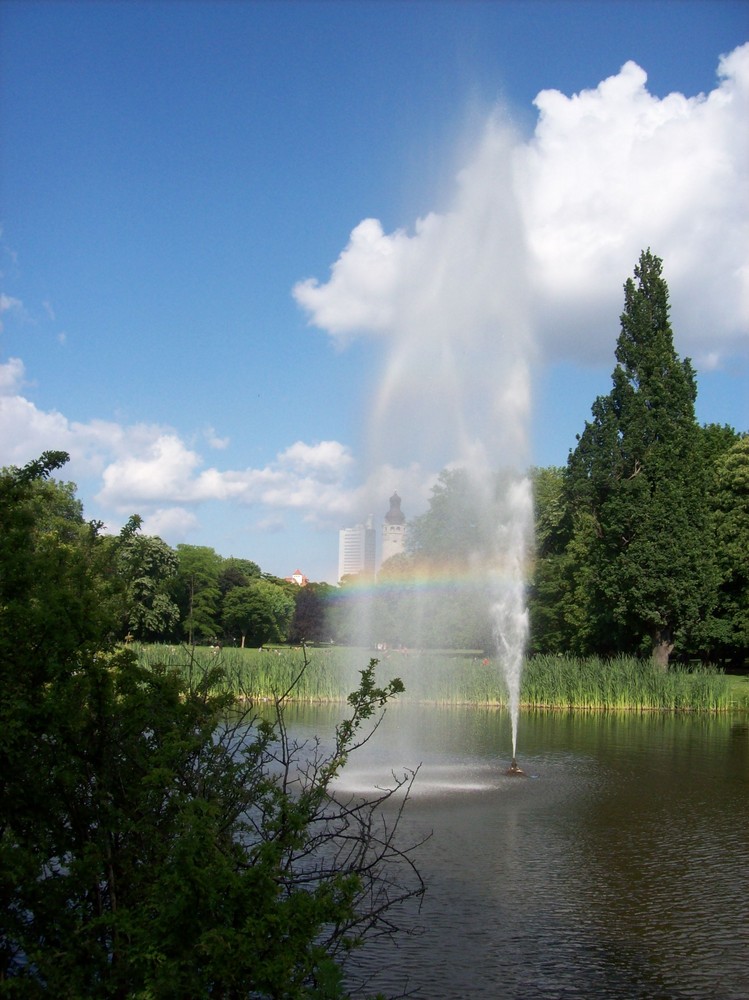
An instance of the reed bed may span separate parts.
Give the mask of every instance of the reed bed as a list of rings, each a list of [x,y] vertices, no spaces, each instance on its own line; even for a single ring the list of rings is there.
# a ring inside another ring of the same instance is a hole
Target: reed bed
[[[336,702],[344,700],[357,683],[357,672],[347,665],[354,660],[350,654],[344,661],[343,650],[328,649],[307,651],[308,666],[304,669],[304,651],[299,648],[286,648],[261,650],[253,649],[144,645],[137,650],[142,661],[149,665],[161,663],[190,677],[201,677],[206,671],[217,666],[222,669],[223,677],[219,687],[247,700],[270,700],[287,692],[293,687],[293,700],[312,702]],[[360,670],[367,666],[368,660],[362,660]]]
[[[734,707],[726,676],[714,668],[699,666],[691,668],[673,667],[666,672],[656,671],[650,662],[632,657],[617,657],[610,659],[538,656],[529,660],[524,669],[521,696],[522,703],[535,707],[608,710],[721,711]]]
[[[293,687],[293,700],[309,702],[342,702],[357,685],[359,673],[373,656],[379,660],[378,681],[383,682],[398,676],[407,688],[403,700],[446,705],[507,705],[507,694],[498,660],[476,654],[400,651],[380,652],[351,648],[307,649],[308,667],[303,671],[304,653],[302,649],[235,649],[212,650],[208,647],[141,646],[138,653],[146,664],[160,662],[195,677],[216,664],[223,668],[222,687],[248,700],[272,699]],[[625,656],[609,659],[539,656],[527,660],[522,674],[521,705],[534,708],[621,711],[722,711],[737,707],[727,677],[713,668],[699,667],[688,669],[673,667],[664,673],[655,671],[650,662]]]

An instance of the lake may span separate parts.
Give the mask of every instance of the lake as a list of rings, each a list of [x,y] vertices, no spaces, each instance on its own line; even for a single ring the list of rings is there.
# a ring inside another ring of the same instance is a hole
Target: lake
[[[392,706],[369,747],[352,757],[341,778],[343,790],[365,792],[395,771],[421,766],[401,832],[405,841],[433,834],[418,851],[418,864],[428,886],[420,913],[404,913],[402,921],[414,931],[392,943],[375,942],[358,956],[356,974],[371,977],[369,992],[379,989],[391,996],[408,990],[425,1000],[445,998],[650,998],[744,1000],[749,994],[749,717],[719,716],[558,713],[521,713],[517,759],[527,778],[505,777],[512,753],[507,712],[478,708],[443,708],[404,704]],[[327,735],[342,709],[293,708],[294,731]]]

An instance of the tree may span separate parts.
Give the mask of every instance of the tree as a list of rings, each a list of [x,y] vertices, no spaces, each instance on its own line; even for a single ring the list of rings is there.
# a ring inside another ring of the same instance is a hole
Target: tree
[[[294,685],[275,700],[275,716],[262,720],[239,710],[219,668],[201,673],[193,662],[183,671],[141,666],[133,650],[112,647],[109,619],[91,614],[108,573],[107,543],[94,532],[50,535],[35,519],[40,489],[59,460],[53,457],[0,475],[4,527],[0,587],[1,636],[0,733],[0,982],[6,995],[35,997],[168,998],[343,998],[343,966],[347,954],[370,929],[391,929],[392,907],[423,890],[411,857],[393,839],[399,808],[386,821],[377,819],[389,795],[412,780],[407,774],[372,800],[336,799],[334,783],[350,753],[368,739],[368,728],[402,686],[397,679],[379,687],[373,660],[363,672],[329,752],[290,741],[283,712]],[[56,613],[68,607],[67,627],[46,629],[39,648],[29,642],[24,622],[37,616],[39,595],[52,598]]]
[[[459,468],[442,470],[432,490],[428,511],[415,519],[409,525],[407,538],[409,552],[436,565],[462,566],[469,562],[473,553],[485,551],[491,540],[495,526],[491,517],[491,506],[482,495],[477,483],[467,470]]]
[[[409,524],[407,539],[408,553],[406,558],[387,566],[377,593],[378,610],[375,617],[388,640],[412,646],[489,649],[494,646],[489,583],[491,559],[496,547],[501,476],[493,477],[490,483],[480,481],[465,469],[442,470],[432,491],[428,510]],[[424,589],[424,580],[433,581],[434,587]]]
[[[731,658],[738,666],[744,662],[749,648],[749,436],[745,435],[737,440],[718,460],[715,492],[713,498],[718,576],[718,599],[715,613],[714,648],[718,656]]]
[[[327,641],[332,636],[328,613],[331,598],[334,588],[325,583],[309,583],[299,588],[296,597],[293,616],[290,624],[288,637],[290,642],[297,643],[304,641],[311,642]]]
[[[283,642],[287,641],[290,624],[293,616],[295,604],[294,595],[296,584],[275,583],[268,579],[262,579],[253,584],[257,593],[266,603],[271,612],[274,628],[273,632],[268,641]]]
[[[373,595],[372,619],[373,633],[377,641],[396,647],[401,646],[414,647],[422,645],[421,612],[419,600],[419,582],[424,579],[424,568],[420,566],[417,556],[399,552],[385,561],[380,568],[377,578],[377,586]]]
[[[258,564],[250,560],[231,557],[224,560],[218,579],[218,585],[222,598],[235,587],[249,585],[252,581],[261,577],[261,571]]]
[[[611,393],[594,401],[591,422],[587,423],[568,464],[571,503],[576,513],[575,531],[585,570],[578,588],[578,605],[589,619],[588,652],[651,652],[655,663],[664,670],[676,642],[687,646],[690,636],[710,611],[715,576],[711,547],[706,472],[701,457],[699,430],[694,413],[696,376],[689,360],[680,361],[675,351],[669,317],[668,287],[662,275],[662,262],[648,250],[642,253],[633,279],[627,280]]]
[[[558,653],[565,651],[569,644],[568,626],[564,614],[564,598],[569,586],[568,569],[569,559],[565,552],[569,536],[569,508],[566,502],[565,485],[565,469],[558,467],[534,469],[533,477],[535,554],[528,602],[531,622],[529,643],[531,652]]]
[[[409,855],[377,821],[378,810],[407,776],[374,801],[337,802],[331,786],[350,753],[366,738],[361,726],[401,688],[397,682],[377,688],[372,663],[350,700],[351,714],[338,728],[332,753],[309,758],[287,738],[280,699],[277,724],[235,714],[232,699],[213,692],[220,675],[207,675],[191,686],[169,670],[140,668],[131,650],[86,661],[42,696],[49,724],[27,737],[27,750],[35,755],[35,786],[12,787],[2,806],[3,915],[0,919],[0,975],[23,995],[69,998],[182,997],[343,997],[341,965],[368,929],[387,922],[386,911],[423,889]],[[409,878],[396,886],[385,870],[394,862],[406,866]]]
[[[110,600],[111,588],[103,573],[100,524],[84,522],[81,506],[74,496],[75,486],[50,480],[51,474],[69,459],[65,452],[45,452],[39,459],[20,469],[14,467],[0,471],[0,686],[21,691],[51,675],[67,664],[89,643],[96,642],[113,628]]]
[[[174,597],[179,608],[182,631],[191,645],[195,642],[216,637],[220,631],[220,600],[219,577],[222,567],[222,558],[210,547],[181,544],[177,546],[178,568],[174,583]]]
[[[353,646],[359,645],[372,647],[375,640],[370,627],[369,611],[371,607],[372,591],[360,574],[346,574],[341,578],[337,587],[333,589],[329,599],[327,619],[334,639],[339,644]]]
[[[260,578],[250,578],[247,584],[231,588],[225,594],[222,607],[222,616],[225,631],[230,635],[237,632],[241,634],[243,647],[246,639],[253,645],[261,646],[267,642],[283,642],[287,640],[289,628],[294,611],[296,585],[267,574]]]
[[[161,538],[140,534],[141,519],[135,514],[126,524],[118,537],[111,540],[112,557],[116,574],[122,584],[119,638],[127,636],[143,641],[152,641],[163,639],[174,631],[179,618],[179,609],[169,594],[169,584],[177,573],[178,556]]]
[[[226,596],[223,607],[224,628],[228,634],[239,632],[241,636],[241,645],[243,648],[247,639],[251,645],[261,646],[267,642],[279,642],[284,641],[293,610],[293,600],[280,588],[264,580],[258,580],[248,586],[243,586],[232,589]]]

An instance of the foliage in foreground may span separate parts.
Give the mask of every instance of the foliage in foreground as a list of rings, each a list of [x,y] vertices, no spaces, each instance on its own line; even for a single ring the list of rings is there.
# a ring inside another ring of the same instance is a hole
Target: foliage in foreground
[[[403,685],[397,679],[380,688],[374,681],[375,660],[363,671],[327,753],[318,742],[299,746],[288,738],[283,707],[306,664],[276,696],[270,719],[236,711],[236,699],[216,666],[177,669],[140,662],[134,650],[110,647],[106,639],[114,606],[96,569],[108,543],[75,516],[58,518],[54,491],[44,489],[46,476],[65,459],[57,454],[0,476],[3,521],[0,587],[0,994],[10,997],[193,998],[334,998],[344,996],[343,968],[347,954],[370,932],[393,932],[394,907],[424,890],[409,853],[395,843],[398,821],[413,775],[405,775],[370,800],[336,798],[335,781],[351,752],[366,741],[378,714]]]
[[[374,684],[374,660],[349,700],[352,714],[339,725],[331,752],[294,745],[287,737],[280,698],[275,723],[228,713],[230,697],[210,693],[217,676],[207,673],[191,688],[173,670],[139,667],[132,652],[98,657],[41,697],[38,708],[47,725],[23,743],[29,766],[16,762],[5,789],[2,846],[2,964],[6,995],[71,997],[337,997],[342,993],[342,960],[369,929],[392,931],[392,907],[422,889],[409,853],[396,847],[397,812],[390,827],[377,822],[379,809],[407,777],[372,801],[338,802],[333,782],[360,739],[362,724],[400,688],[396,681],[381,689]]]

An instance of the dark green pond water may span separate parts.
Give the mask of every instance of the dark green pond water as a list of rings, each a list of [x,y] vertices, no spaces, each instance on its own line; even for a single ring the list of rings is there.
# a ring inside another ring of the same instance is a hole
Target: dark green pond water
[[[422,765],[401,833],[405,840],[433,833],[417,855],[428,889],[420,913],[404,913],[402,922],[416,931],[393,945],[376,943],[359,957],[358,972],[389,995],[408,990],[426,1000],[469,997],[516,998],[708,998],[735,1000],[749,998],[749,721],[747,717],[573,714],[528,714],[520,717],[518,761],[528,778],[504,777],[510,758],[510,721],[502,711],[404,706],[393,707],[364,755],[352,757],[341,781],[348,790],[363,791],[385,781],[390,770]],[[339,711],[298,710],[294,728],[326,735]]]

